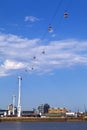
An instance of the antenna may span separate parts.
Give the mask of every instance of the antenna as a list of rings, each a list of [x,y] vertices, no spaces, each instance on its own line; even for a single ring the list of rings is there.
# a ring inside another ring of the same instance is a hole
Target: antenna
[[[17,116],[20,117],[21,117],[21,83],[22,77],[20,76],[18,76],[19,85],[18,92],[18,111]]]

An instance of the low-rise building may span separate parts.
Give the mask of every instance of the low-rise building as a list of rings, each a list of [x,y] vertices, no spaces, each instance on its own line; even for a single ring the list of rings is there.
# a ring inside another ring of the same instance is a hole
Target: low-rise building
[[[66,113],[67,112],[69,111],[65,108],[49,108],[48,110],[48,114],[45,115],[48,117],[65,117]]]
[[[14,109],[13,109],[13,104],[8,105],[8,116],[10,116],[10,115],[14,115],[14,116],[17,115],[17,107],[14,106]],[[13,111],[14,110],[14,111]]]
[[[8,110],[6,110],[0,109],[0,117],[7,116]]]
[[[69,111],[65,108],[49,108],[48,113],[51,114],[63,114]]]
[[[26,110],[27,111],[22,111],[22,116],[29,117],[34,117],[35,115],[34,111],[30,111]]]

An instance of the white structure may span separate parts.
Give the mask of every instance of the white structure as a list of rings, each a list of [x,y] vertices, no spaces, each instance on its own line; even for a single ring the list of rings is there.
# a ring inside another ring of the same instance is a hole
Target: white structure
[[[8,116],[7,115],[7,112],[4,112],[4,117]]]
[[[11,115],[11,113],[9,109],[8,111],[8,115]]]
[[[18,76],[19,85],[18,96],[18,108],[17,112],[18,110],[17,116],[20,117],[21,117],[21,83],[22,77],[20,76]]]
[[[68,117],[75,117],[75,113],[73,112],[67,112],[66,115]]]
[[[15,95],[13,95],[13,115],[15,115]]]

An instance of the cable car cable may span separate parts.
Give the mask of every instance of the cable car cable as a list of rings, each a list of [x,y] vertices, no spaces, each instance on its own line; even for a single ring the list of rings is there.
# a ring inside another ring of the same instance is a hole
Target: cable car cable
[[[48,32],[49,30],[50,32],[53,28],[52,25],[53,21],[57,14],[62,4],[63,0],[60,0],[58,3],[57,7],[50,21],[48,25],[48,31],[47,28],[41,39],[45,39],[44,38]]]

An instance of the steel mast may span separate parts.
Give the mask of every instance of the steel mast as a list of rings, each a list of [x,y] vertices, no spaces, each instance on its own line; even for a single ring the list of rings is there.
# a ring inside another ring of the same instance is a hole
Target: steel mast
[[[19,84],[18,82],[19,86],[18,91],[18,105],[17,116],[20,117],[21,117],[21,82],[22,78],[23,77],[19,76],[18,77]]]

